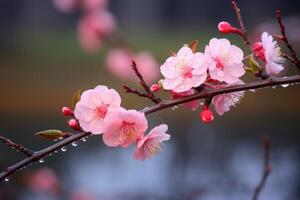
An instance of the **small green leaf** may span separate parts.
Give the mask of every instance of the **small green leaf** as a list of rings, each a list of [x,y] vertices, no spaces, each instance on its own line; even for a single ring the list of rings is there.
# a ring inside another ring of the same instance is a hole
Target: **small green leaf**
[[[78,89],[80,90],[77,90],[74,94],[72,98],[72,104],[75,109],[76,102],[77,103],[79,101],[81,96],[82,90]]]
[[[258,72],[261,68],[261,67],[258,62],[257,63],[253,56],[249,56],[246,60],[246,65],[245,69],[246,71],[254,74]]]
[[[65,133],[60,130],[57,130],[53,129],[51,130],[47,130],[36,133],[35,135],[39,136],[43,138],[51,140],[55,140],[65,136]]]
[[[189,46],[192,50],[194,53],[198,50],[197,49],[199,41],[197,40],[195,40],[191,42]]]

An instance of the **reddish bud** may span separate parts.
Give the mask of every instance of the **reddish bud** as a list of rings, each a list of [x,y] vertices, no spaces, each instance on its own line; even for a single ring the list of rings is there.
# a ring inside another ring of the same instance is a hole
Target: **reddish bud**
[[[82,131],[81,127],[79,125],[78,121],[75,119],[71,119],[68,121],[68,125],[73,129],[78,131]]]
[[[232,27],[230,23],[223,21],[219,23],[218,26],[218,30],[222,33],[226,34],[231,33],[234,28],[235,27]]]
[[[214,120],[214,116],[212,112],[208,107],[209,106],[204,106],[202,112],[201,110],[200,116],[201,120],[205,123],[210,123]]]
[[[153,84],[150,88],[151,91],[154,92],[155,92],[159,91],[161,87],[159,87],[161,86],[157,84]]]
[[[262,44],[261,42],[257,42],[251,47],[255,55],[256,56],[260,59],[264,61],[265,61],[264,49]]]
[[[73,110],[71,108],[64,106],[63,108],[62,106],[62,111],[63,115],[68,116],[73,116],[74,114]]]

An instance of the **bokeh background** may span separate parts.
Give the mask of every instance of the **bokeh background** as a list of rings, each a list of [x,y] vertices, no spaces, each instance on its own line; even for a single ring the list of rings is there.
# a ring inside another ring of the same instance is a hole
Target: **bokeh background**
[[[149,116],[150,126],[154,126],[160,123],[167,123],[172,139],[166,142],[158,156],[145,162],[135,161],[132,156],[134,149],[107,148],[99,137],[94,136],[74,147],[70,145],[65,152],[59,151],[41,163],[34,164],[11,176],[9,182],[0,182],[0,200],[59,200],[63,199],[80,200],[101,199],[105,200],[146,199],[235,200],[250,199],[262,173],[263,152],[260,137],[267,134],[272,142],[271,155],[272,172],[260,199],[271,200],[300,200],[300,165],[299,86],[295,85],[287,88],[265,89],[247,93],[238,106],[221,117],[217,117],[211,125],[203,124],[199,119],[199,110],[191,111],[180,107],[175,110],[169,109]],[[69,130],[66,124],[66,118],[61,115],[60,110],[63,105],[70,105],[72,95],[78,89],[91,88],[98,84],[104,84],[114,88],[122,94],[123,106],[129,108],[141,108],[152,103],[127,94],[122,91],[123,82],[108,73],[103,61],[107,48],[103,47],[100,51],[94,54],[87,54],[78,44],[76,29],[79,13],[63,14],[56,10],[51,0],[1,0],[0,5],[0,134],[36,150],[46,147],[52,143],[36,137],[33,133],[50,128]],[[121,33],[136,51],[144,49],[153,53],[160,63],[170,54],[170,50],[176,51],[184,44],[196,39],[200,41],[199,48],[202,50],[211,37],[225,37],[219,34],[216,27],[219,21],[226,20],[236,24],[236,19],[229,0],[216,0],[204,1],[187,0],[183,1],[175,0],[111,0],[109,8],[116,17]],[[274,17],[275,9],[281,8],[289,37],[296,48],[300,51],[300,0],[266,0],[264,1],[241,1],[240,6],[251,38],[256,38],[265,30],[278,34],[278,29]],[[22,159],[22,155],[0,144],[0,169]],[[43,180],[60,180],[49,190],[33,190],[30,181],[38,171]],[[293,66],[287,65],[284,75],[298,73]],[[235,36],[230,36],[231,41],[245,49],[241,40]]]

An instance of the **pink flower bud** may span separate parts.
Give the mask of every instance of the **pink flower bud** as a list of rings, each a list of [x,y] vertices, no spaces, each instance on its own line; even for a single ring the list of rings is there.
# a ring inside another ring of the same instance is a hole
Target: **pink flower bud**
[[[209,106],[204,106],[202,112],[201,110],[200,116],[201,120],[205,123],[210,123],[214,120],[214,116],[212,112],[208,107]]]
[[[68,116],[73,116],[74,114],[73,110],[71,108],[64,106],[63,108],[62,106],[62,111],[63,115]]]
[[[81,127],[79,125],[78,121],[75,119],[71,119],[68,121],[68,125],[73,129],[77,131],[82,131]]]
[[[231,24],[225,21],[223,21],[218,24],[218,29],[220,32],[225,34],[232,33],[232,30],[236,29],[235,28],[231,26]]]
[[[255,55],[256,56],[260,59],[264,61],[265,61],[265,53],[264,53],[265,51],[261,42],[255,42],[257,43],[253,43],[255,44],[251,47]]]
[[[159,87],[161,86],[157,84],[153,84],[150,89],[152,92],[155,92],[159,91],[161,87]]]

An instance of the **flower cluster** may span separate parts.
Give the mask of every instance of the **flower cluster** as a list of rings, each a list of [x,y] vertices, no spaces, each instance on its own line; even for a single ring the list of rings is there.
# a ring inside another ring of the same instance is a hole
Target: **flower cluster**
[[[149,134],[145,136],[145,133],[148,128],[148,123],[144,113],[134,110],[127,110],[121,107],[121,99],[118,93],[113,89],[108,89],[106,86],[100,85],[92,89],[82,92],[80,100],[76,105],[74,112],[74,115],[79,122],[80,127],[86,132],[90,132],[95,135],[103,134],[103,141],[107,146],[116,147],[120,146],[124,148],[136,143],[136,147],[135,158],[139,160],[144,160],[156,154],[160,148],[160,144],[164,141],[169,139],[170,135],[166,134],[168,128],[167,125],[163,124],[151,130]]]

